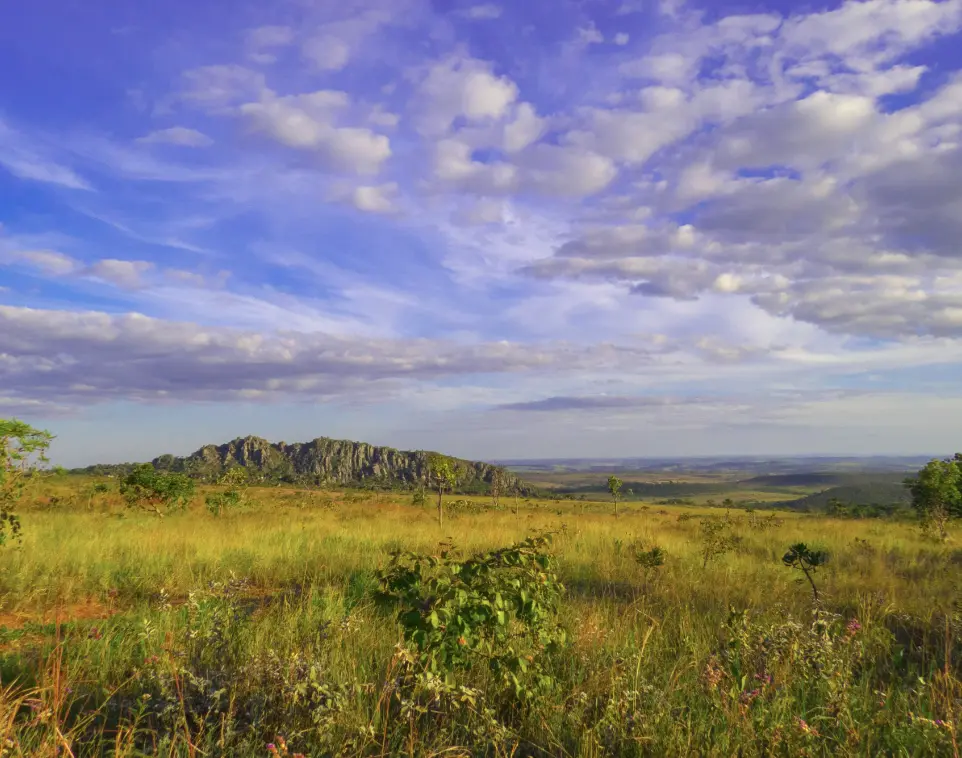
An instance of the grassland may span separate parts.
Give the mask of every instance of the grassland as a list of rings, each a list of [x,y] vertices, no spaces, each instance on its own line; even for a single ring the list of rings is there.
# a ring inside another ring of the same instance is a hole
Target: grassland
[[[248,506],[215,519],[198,498],[189,511],[162,518],[126,509],[115,493],[95,494],[84,479],[63,477],[30,494],[22,506],[23,544],[0,552],[0,754],[7,756],[267,756],[278,734],[304,755],[674,756],[959,755],[955,729],[962,711],[960,680],[962,549],[926,540],[910,522],[840,520],[781,512],[729,512],[729,531],[741,539],[736,549],[705,563],[702,523],[722,510],[628,503],[616,519],[608,502],[505,501],[503,509],[453,515],[439,529],[432,507],[411,506],[409,496],[252,488]],[[525,702],[508,697],[484,665],[412,686],[411,664],[391,607],[377,600],[376,572],[397,548],[433,554],[444,540],[464,554],[511,545],[537,531],[554,532],[552,551],[565,592],[559,618],[569,642],[546,662],[554,689]],[[800,541],[817,544],[830,552],[831,562],[815,576],[824,597],[817,613],[807,584],[780,560],[788,545]],[[645,569],[635,560],[637,549],[663,548],[665,565]]]

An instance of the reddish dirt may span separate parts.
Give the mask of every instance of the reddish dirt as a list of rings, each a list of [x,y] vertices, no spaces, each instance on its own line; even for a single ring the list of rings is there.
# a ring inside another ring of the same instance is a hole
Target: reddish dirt
[[[40,613],[26,611],[10,612],[0,612],[0,626],[9,629],[19,629],[32,622],[42,624],[55,623],[58,619],[62,622],[83,621],[107,618],[117,611],[93,597],[82,602],[67,604],[48,609]]]

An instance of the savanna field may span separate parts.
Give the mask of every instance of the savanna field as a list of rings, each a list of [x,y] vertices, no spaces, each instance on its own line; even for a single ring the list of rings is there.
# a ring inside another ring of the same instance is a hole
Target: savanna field
[[[7,756],[734,756],[957,756],[960,697],[962,548],[924,535],[913,520],[832,518],[763,509],[622,503],[617,518],[610,503],[445,495],[445,522],[439,527],[433,500],[413,505],[411,494],[251,487],[228,509],[205,508],[205,495],[221,489],[200,487],[187,509],[163,517],[128,507],[113,481],[76,476],[50,476],[25,491],[18,507],[22,534],[0,548],[0,754]]]

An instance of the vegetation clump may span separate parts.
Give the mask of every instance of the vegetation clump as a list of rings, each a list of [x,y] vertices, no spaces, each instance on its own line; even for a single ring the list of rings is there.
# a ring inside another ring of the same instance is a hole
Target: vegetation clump
[[[161,516],[186,508],[193,497],[195,488],[194,481],[185,474],[158,470],[150,463],[137,466],[124,477],[120,486],[120,492],[129,506],[143,509]]]

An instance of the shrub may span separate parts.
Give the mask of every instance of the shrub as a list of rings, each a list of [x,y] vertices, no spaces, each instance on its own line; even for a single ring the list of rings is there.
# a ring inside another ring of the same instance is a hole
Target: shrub
[[[558,579],[548,550],[551,534],[532,537],[510,547],[477,555],[465,561],[456,560],[445,546],[438,557],[396,551],[387,567],[377,573],[383,596],[398,602],[397,617],[406,639],[415,646],[426,671],[448,675],[484,662],[516,698],[525,699],[550,689],[553,683],[544,664],[544,657],[565,643],[566,635],[555,620],[564,588]]]
[[[827,563],[829,557],[827,551],[811,549],[803,543],[797,543],[792,545],[783,557],[783,563],[787,566],[802,571],[811,586],[815,603],[819,603],[819,594],[813,576],[819,566],[823,566]]]
[[[158,472],[150,463],[137,465],[122,481],[120,491],[130,507],[139,507],[162,516],[175,510],[186,508],[194,494],[194,482],[187,475],[170,472]]]
[[[17,420],[0,419],[0,545],[4,545],[10,539],[20,542],[21,527],[19,518],[15,511],[15,506],[22,496],[27,480],[35,473],[37,464],[47,462],[46,453],[53,438],[49,432],[38,430],[23,422]]]
[[[703,568],[707,568],[708,563],[725,554],[734,550],[741,541],[740,537],[732,532],[732,525],[730,520],[711,517],[703,520],[699,525],[701,533]]]
[[[235,467],[230,469],[220,478],[219,483],[227,488],[222,491],[209,494],[205,497],[205,504],[209,512],[215,517],[220,515],[226,511],[240,506],[245,501],[246,485],[249,478],[247,469],[242,467]]]

